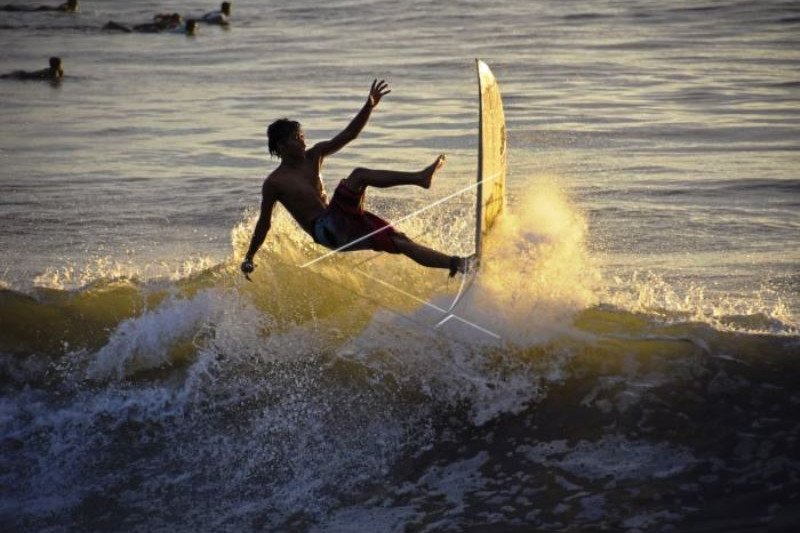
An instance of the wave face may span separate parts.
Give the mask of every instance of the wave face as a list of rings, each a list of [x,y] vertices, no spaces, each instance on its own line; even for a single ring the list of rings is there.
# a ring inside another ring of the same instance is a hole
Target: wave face
[[[606,283],[586,250],[586,220],[561,191],[545,184],[515,204],[487,243],[487,263],[459,312],[461,317],[501,335],[501,341],[455,320],[436,330],[424,306],[357,273],[360,268],[379,274],[406,290],[444,305],[457,287],[431,284],[431,274],[397,257],[374,256],[365,268],[362,256],[341,255],[310,270],[294,267],[317,252],[286,220],[279,220],[251,284],[241,280],[234,259],[181,278],[144,281],[124,277],[97,281],[77,290],[2,291],[2,496],[0,516],[11,529],[210,530],[457,530],[485,528],[691,530],[777,527],[797,521],[798,457],[798,331],[774,309],[729,316],[709,301],[690,310],[692,300],[666,297],[665,281],[650,277]],[[232,241],[241,254],[253,219],[236,227]]]

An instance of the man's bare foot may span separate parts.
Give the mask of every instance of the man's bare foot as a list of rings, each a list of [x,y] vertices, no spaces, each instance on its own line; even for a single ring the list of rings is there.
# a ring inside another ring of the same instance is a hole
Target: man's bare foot
[[[449,273],[449,277],[454,277],[458,273],[466,275],[472,273],[478,266],[479,261],[477,255],[474,254],[466,257],[453,256],[450,258]]]
[[[433,176],[439,170],[443,167],[446,161],[446,157],[445,154],[440,154],[434,162],[430,165],[421,171],[421,179],[418,185],[426,189],[430,188]]]

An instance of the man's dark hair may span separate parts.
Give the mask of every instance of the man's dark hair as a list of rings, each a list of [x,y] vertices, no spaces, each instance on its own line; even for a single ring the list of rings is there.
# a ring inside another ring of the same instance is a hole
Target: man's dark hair
[[[301,123],[285,118],[274,121],[267,129],[268,145],[269,154],[281,157],[278,148],[278,144],[295,134],[301,127]]]
[[[49,61],[50,68],[55,69],[57,69],[61,67],[62,61],[60,57],[51,57],[50,56]]]

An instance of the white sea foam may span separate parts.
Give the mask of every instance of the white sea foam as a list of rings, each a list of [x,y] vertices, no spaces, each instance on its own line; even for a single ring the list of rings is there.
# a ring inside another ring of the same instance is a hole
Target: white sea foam
[[[159,367],[170,362],[170,351],[179,340],[189,341],[204,326],[209,326],[218,321],[224,309],[224,304],[220,300],[220,291],[205,290],[190,298],[170,298],[155,309],[121,322],[111,336],[107,344],[97,352],[88,368],[87,375],[93,379],[122,378],[131,373],[140,370]]]
[[[465,499],[467,494],[476,492],[484,487],[487,481],[481,473],[480,468],[489,458],[489,454],[483,451],[468,459],[450,463],[443,467],[433,465],[418,481],[430,491],[444,495],[452,506],[448,514],[457,515],[464,511],[466,504]]]
[[[621,435],[605,435],[599,441],[593,442],[584,439],[573,446],[567,445],[566,441],[544,442],[531,446],[520,446],[517,451],[525,454],[528,460],[538,463],[556,467],[587,481],[630,480],[643,480],[651,478],[667,478],[680,473],[694,465],[697,461],[689,450],[662,442],[632,441]]]
[[[77,263],[73,261],[57,266],[49,266],[33,279],[33,286],[51,289],[66,290],[76,290],[90,285],[95,282],[103,280],[133,279],[145,282],[160,279],[175,281],[186,278],[207,270],[216,265],[215,260],[207,256],[198,256],[186,258],[179,261],[169,262],[162,261],[158,262],[142,263],[133,259],[123,260],[106,256],[102,256],[83,263]]]
[[[733,331],[751,333],[766,333],[780,335],[799,335],[800,324],[779,292],[763,287],[738,296],[729,294],[715,294],[700,283],[679,284],[670,282],[661,275],[650,271],[634,271],[629,275],[614,275],[606,282],[601,301],[630,311],[643,313],[660,318],[667,322],[701,322],[706,323],[721,331]]]

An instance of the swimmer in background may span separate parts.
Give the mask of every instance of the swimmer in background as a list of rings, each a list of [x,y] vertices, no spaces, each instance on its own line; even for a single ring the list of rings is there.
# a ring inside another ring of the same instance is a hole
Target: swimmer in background
[[[64,74],[62,61],[60,57],[51,57],[49,60],[49,68],[44,69],[37,71],[16,71],[6,74],[0,75],[0,78],[6,79],[27,80],[38,80],[54,82],[59,82],[63,80]]]
[[[194,19],[187,19],[184,26],[183,33],[188,36],[195,36],[197,28],[197,21]]]
[[[177,13],[171,14],[158,14],[154,16],[153,22],[139,24],[131,27],[114,21],[110,21],[101,29],[108,30],[112,30],[121,31],[127,33],[137,32],[144,33],[156,33],[168,30],[176,29],[180,27],[183,18]]]
[[[210,24],[222,25],[224,26],[229,24],[230,13],[231,7],[231,3],[226,1],[221,4],[220,10],[208,12],[198,19],[199,22]]]
[[[179,13],[161,13],[154,15],[153,22],[157,24],[162,25],[167,29],[174,29],[181,24],[182,18]]]
[[[190,37],[196,35],[197,23],[196,19],[187,19],[182,27],[180,27],[181,18],[179,14],[175,13],[169,14],[159,13],[154,16],[154,22],[158,24],[162,24],[166,26],[166,29],[174,30],[174,33],[183,33]]]
[[[68,0],[68,1],[57,6],[27,6],[10,4],[0,7],[0,11],[23,12],[32,12],[53,11],[75,13],[79,11],[79,7],[78,0]]]

